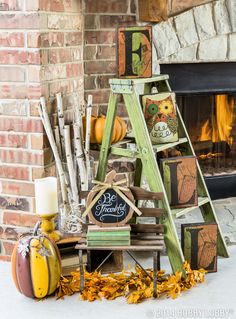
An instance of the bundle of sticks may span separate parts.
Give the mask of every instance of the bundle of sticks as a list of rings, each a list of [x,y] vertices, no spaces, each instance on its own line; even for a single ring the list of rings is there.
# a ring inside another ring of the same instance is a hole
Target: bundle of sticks
[[[78,213],[78,209],[82,203],[80,196],[80,191],[87,191],[89,186],[89,182],[91,174],[90,153],[90,127],[92,112],[92,95],[89,95],[85,110],[86,122],[86,132],[84,137],[82,115],[80,108],[76,108],[73,123],[69,125],[65,123],[65,118],[64,114],[63,101],[61,93],[56,94],[57,106],[58,125],[52,127],[46,105],[46,101],[44,97],[40,98],[39,113],[46,133],[55,159],[61,193],[63,216],[75,220],[75,214],[80,224],[84,221]]]

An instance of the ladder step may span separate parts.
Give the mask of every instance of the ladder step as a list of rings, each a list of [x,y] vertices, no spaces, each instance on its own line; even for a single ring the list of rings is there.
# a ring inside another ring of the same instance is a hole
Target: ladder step
[[[131,85],[140,84],[156,82],[168,80],[169,78],[170,77],[166,74],[162,74],[164,75],[157,75],[149,78],[145,78],[127,79],[120,79],[114,78],[109,80],[109,84],[112,85],[124,85],[128,84]]]
[[[137,158],[141,157],[139,151],[115,146],[111,146],[111,154],[114,155],[133,158]],[[185,138],[179,138],[179,140],[175,142],[170,143],[153,145],[153,148],[155,152],[160,152],[165,150],[169,148],[172,148],[178,145],[188,142],[188,139],[184,137]]]
[[[172,214],[173,214],[175,218],[178,218],[186,214],[203,205],[209,202],[211,200],[207,197],[198,197],[198,206],[194,206],[185,208],[172,209]]]
[[[160,152],[165,150],[169,148],[172,148],[178,145],[188,142],[188,140],[185,136],[184,138],[179,138],[179,140],[175,142],[170,143],[162,144],[153,145],[153,148],[155,152]]]
[[[120,156],[133,158],[136,157],[136,158],[139,157],[139,152],[135,150],[131,150],[126,148],[111,146],[111,153],[112,155],[116,155]]]

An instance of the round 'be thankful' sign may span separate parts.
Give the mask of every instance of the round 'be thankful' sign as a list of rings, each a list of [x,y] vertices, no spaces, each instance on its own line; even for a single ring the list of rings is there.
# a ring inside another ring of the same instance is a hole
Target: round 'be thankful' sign
[[[125,199],[120,196],[113,188],[108,188],[96,201],[88,214],[90,221],[99,226],[108,226],[123,225],[127,223],[131,218],[133,214],[133,210],[125,200]],[[127,198],[134,204],[134,198],[131,191],[122,191],[122,194]],[[89,195],[87,201],[88,206],[92,201],[98,194],[100,192],[95,192],[92,190]]]

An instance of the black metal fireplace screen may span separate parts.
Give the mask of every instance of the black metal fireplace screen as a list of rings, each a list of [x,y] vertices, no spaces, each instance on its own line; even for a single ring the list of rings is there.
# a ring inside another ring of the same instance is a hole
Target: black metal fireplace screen
[[[170,83],[172,90],[176,92],[177,103],[184,120],[187,128],[200,165],[204,175],[210,194],[213,199],[224,198],[236,196],[236,63],[205,63],[197,64],[194,63],[190,64],[169,64],[161,65],[161,72],[170,75]]]

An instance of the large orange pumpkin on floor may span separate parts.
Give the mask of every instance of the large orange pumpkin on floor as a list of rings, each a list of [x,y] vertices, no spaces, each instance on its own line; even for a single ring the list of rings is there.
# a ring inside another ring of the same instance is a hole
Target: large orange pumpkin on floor
[[[58,283],[60,279],[61,271],[61,261],[59,251],[55,243],[47,237],[43,235],[36,235],[37,231],[32,235],[26,235],[21,237],[15,246],[12,255],[12,276],[17,289],[21,293],[30,298],[42,298],[53,293],[56,289]]]
[[[103,138],[105,126],[106,118],[105,116],[93,117],[92,115],[91,122],[91,127],[90,142],[93,143],[101,144]],[[126,124],[124,120],[117,116],[115,118],[113,133],[111,141],[111,143],[116,143],[124,139],[125,135],[126,135],[127,129]],[[83,117],[83,123],[84,135],[86,131],[86,119],[87,118]]]

